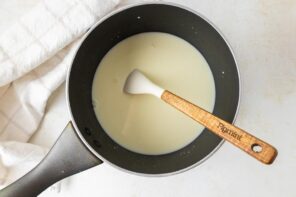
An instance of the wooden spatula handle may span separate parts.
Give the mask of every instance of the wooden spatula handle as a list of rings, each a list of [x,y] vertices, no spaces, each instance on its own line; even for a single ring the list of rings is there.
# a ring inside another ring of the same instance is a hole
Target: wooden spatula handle
[[[261,140],[241,129],[215,116],[203,109],[172,93],[166,90],[165,90],[161,97],[162,100],[173,106],[196,121],[203,125],[210,130],[222,138],[230,142],[244,151],[253,157],[266,164],[271,164],[274,160],[277,155],[277,150],[273,147],[267,143]]]

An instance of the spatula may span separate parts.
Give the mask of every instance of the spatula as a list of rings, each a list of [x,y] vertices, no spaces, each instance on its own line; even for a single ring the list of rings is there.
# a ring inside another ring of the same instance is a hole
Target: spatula
[[[138,70],[133,70],[129,75],[126,80],[124,87],[124,92],[131,94],[150,94],[156,96],[185,114],[204,126],[211,131],[222,138],[228,141],[234,145],[247,153],[258,160],[266,164],[271,164],[277,156],[277,151],[274,147],[241,129],[217,117],[209,112],[194,104],[176,95],[171,92],[160,87],[151,81],[144,75]]]

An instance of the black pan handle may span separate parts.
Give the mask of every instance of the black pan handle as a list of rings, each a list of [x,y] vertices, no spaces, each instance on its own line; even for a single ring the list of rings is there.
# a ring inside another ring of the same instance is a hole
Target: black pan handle
[[[35,197],[47,188],[58,181],[64,178],[82,171],[102,163],[103,162],[93,155],[84,145],[75,132],[71,122],[66,126],[66,127],[57,141],[47,155],[35,168],[18,180],[7,187],[0,191],[0,197]]]

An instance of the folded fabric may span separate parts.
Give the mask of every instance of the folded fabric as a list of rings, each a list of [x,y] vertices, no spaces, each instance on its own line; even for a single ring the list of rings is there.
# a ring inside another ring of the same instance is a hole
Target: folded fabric
[[[1,143],[0,149],[0,153],[2,160],[2,162],[0,162],[0,184],[3,185],[12,182],[21,176],[22,176],[34,166],[38,164],[47,152],[47,149],[38,146],[33,144],[11,141],[9,142],[5,142]]]
[[[43,116],[48,98],[52,93],[65,79],[66,71],[71,62],[76,48],[79,42],[79,37],[100,18],[118,6],[120,0],[65,0],[61,1],[57,0],[43,0],[27,14],[22,17],[10,28],[0,36],[0,188],[9,184],[21,176],[33,167],[43,158],[46,153],[46,149],[25,142],[27,142],[37,129]]]

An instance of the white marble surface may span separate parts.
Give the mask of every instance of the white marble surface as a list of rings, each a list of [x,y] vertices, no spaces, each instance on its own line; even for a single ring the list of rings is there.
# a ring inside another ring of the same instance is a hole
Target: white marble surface
[[[61,196],[65,197],[88,196],[121,196],[136,197],[165,196],[173,197],[182,196],[214,196],[226,197],[237,196],[245,197],[278,196],[292,197],[296,196],[295,184],[296,170],[296,120],[296,0],[214,0],[210,1],[206,0],[176,0],[175,2],[189,7],[201,13],[212,21],[223,33],[233,47],[241,73],[242,90],[240,110],[238,114],[236,124],[248,130],[277,147],[279,154],[275,162],[270,166],[264,165],[251,158],[226,142],[213,156],[201,165],[187,172],[174,176],[158,178],[141,177],[125,173],[104,164],[66,179],[62,181],[62,191],[58,194],[47,190],[39,196],[46,197]],[[38,132],[32,139],[34,143],[49,147],[53,144],[60,132],[67,122],[69,117],[65,103],[64,85],[52,97],[48,107],[48,112]],[[0,33],[23,13],[40,0],[0,0]]]

